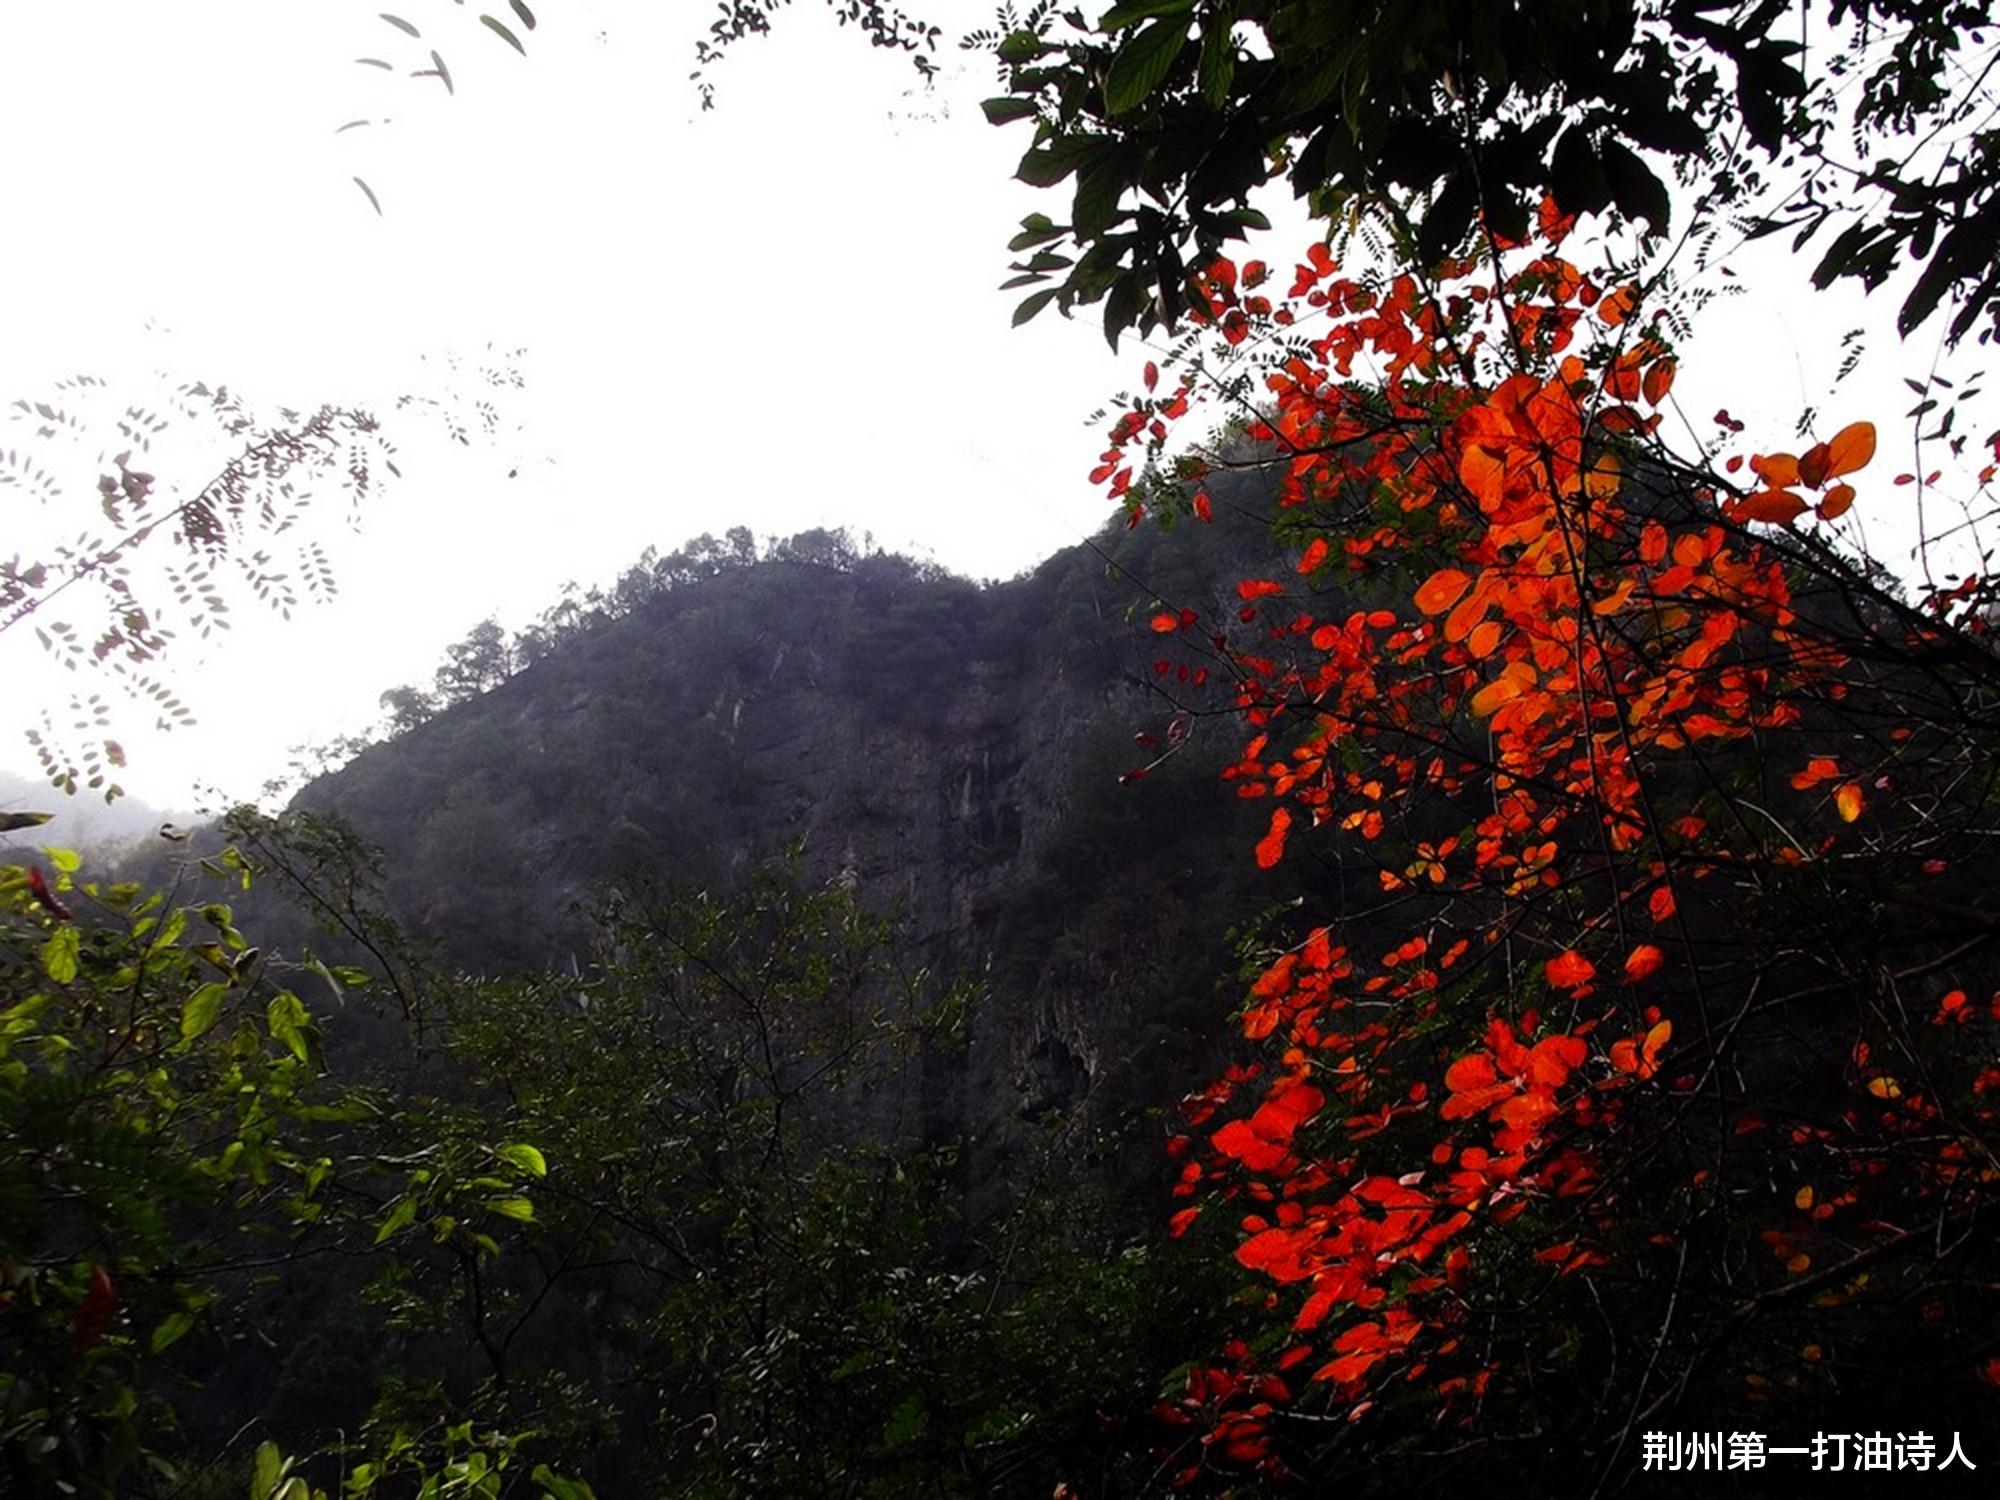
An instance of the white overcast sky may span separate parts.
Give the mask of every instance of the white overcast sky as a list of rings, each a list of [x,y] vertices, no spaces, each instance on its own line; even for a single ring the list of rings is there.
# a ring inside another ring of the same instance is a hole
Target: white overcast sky
[[[344,594],[286,624],[243,607],[220,644],[183,643],[169,669],[200,722],[165,738],[133,707],[116,724],[132,758],[126,789],[171,807],[252,794],[287,762],[287,746],[366,727],[385,687],[427,681],[444,648],[487,614],[522,625],[571,581],[608,582],[643,550],[744,523],[761,537],[838,524],[980,578],[1008,577],[1095,529],[1107,509],[1083,479],[1103,441],[1082,419],[1130,379],[1142,351],[1111,357],[1090,318],[1010,330],[1004,242],[1024,212],[1061,207],[1009,180],[1028,128],[991,129],[976,107],[994,83],[989,59],[947,51],[935,90],[803,0],[717,70],[718,109],[703,116],[687,76],[708,3],[543,0],[525,61],[447,0],[389,4],[440,44],[458,89],[354,64],[369,53],[415,67],[424,50],[377,18],[378,0],[68,1],[10,8],[0,26],[0,132],[7,234],[0,241],[0,401],[37,396],[64,373],[99,373],[132,400],[159,390],[151,371],[229,384],[269,404],[389,403],[398,392],[436,388],[441,358],[523,346],[528,387],[509,410],[520,430],[472,450],[413,443],[402,482],[371,503],[352,537],[325,511]],[[1782,254],[1763,257],[1771,284],[1712,313],[1682,369],[1689,411],[1727,405],[1787,446],[1801,406],[1824,400],[1841,333],[1864,320],[1854,297],[1809,302]],[[0,638],[0,763],[34,770],[19,733],[62,689],[25,631]],[[1908,405],[1893,377],[1921,372],[1929,357],[1876,337],[1875,397],[1844,387],[1822,429]],[[91,454],[63,474],[81,514],[94,514]],[[163,484],[198,483],[213,467],[160,454]],[[1259,251],[1286,264],[1304,247],[1297,230]],[[935,13],[979,25],[988,7],[937,3]],[[359,174],[381,198],[379,218],[350,179]]]

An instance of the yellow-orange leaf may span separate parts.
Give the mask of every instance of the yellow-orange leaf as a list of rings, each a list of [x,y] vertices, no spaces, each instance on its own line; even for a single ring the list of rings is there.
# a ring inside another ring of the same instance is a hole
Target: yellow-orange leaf
[[[1803,1252],[1792,1256],[1786,1263],[1786,1270],[1793,1275],[1800,1274],[1809,1269],[1811,1263],[1811,1257]]]
[[[1857,783],[1850,782],[1841,786],[1835,793],[1836,806],[1843,821],[1851,823],[1859,818],[1865,806],[1865,799],[1862,789]]]
[[[1794,1203],[1796,1208],[1802,1211],[1811,1209],[1814,1201],[1814,1190],[1808,1185],[1798,1189],[1794,1196]]]
[[[1851,485],[1841,483],[1828,490],[1816,509],[1822,519],[1833,520],[1846,513],[1855,501],[1855,491]]]
[[[1469,588],[1471,580],[1465,573],[1454,569],[1444,569],[1432,575],[1416,592],[1415,603],[1424,614],[1434,616],[1451,609]]]
[[[1594,613],[1601,616],[1614,614],[1623,608],[1634,591],[1636,584],[1636,579],[1627,578],[1608,594],[1592,603],[1591,607]]]
[[[1476,716],[1485,717],[1495,712],[1506,703],[1519,696],[1524,690],[1523,684],[1516,679],[1504,677],[1489,683],[1475,694],[1471,701],[1471,709]]]
[[[1871,421],[1858,421],[1844,428],[1827,444],[1829,455],[1827,478],[1837,477],[1854,472],[1865,466],[1874,456],[1876,445],[1876,429]]]
[[[1868,1084],[1868,1092],[1878,1099],[1891,1100],[1901,1097],[1902,1091],[1897,1080],[1886,1075],[1874,1077]]]
[[[1466,640],[1466,646],[1472,657],[1481,658],[1488,657],[1498,644],[1503,633],[1500,622],[1488,620],[1481,623],[1472,630]]]

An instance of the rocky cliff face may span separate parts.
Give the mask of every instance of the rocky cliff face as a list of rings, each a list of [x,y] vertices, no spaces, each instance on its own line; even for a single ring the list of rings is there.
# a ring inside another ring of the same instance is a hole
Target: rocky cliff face
[[[1152,758],[1133,735],[1162,728],[1175,707],[1152,689],[1159,648],[1144,622],[1159,600],[1214,615],[1262,531],[1252,525],[1115,534],[1060,555],[1023,580],[982,588],[879,556],[840,567],[770,560],[662,591],[477,698],[364,755],[301,793],[301,806],[339,812],[385,851],[397,914],[470,970],[588,960],[587,907],[607,887],[672,881],[725,882],[797,841],[810,879],[842,882],[873,908],[895,912],[914,959],[983,980],[963,1044],[914,1061],[901,1096],[858,1104],[859,1128],[972,1141],[975,1179],[989,1177],[1042,1115],[1122,1121],[1195,1083],[1227,1008],[1215,983],[1232,965],[1226,934],[1277,893],[1252,881],[1250,821],[1214,778],[1239,733],[1229,717],[1197,721],[1186,749],[1141,781],[1121,786],[1119,774]]]

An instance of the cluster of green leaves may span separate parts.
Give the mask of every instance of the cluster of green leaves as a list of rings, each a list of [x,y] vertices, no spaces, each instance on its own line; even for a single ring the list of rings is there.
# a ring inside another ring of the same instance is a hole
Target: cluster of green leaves
[[[891,925],[838,886],[810,888],[790,869],[760,869],[736,894],[622,898],[605,912],[591,963],[499,980],[456,979],[412,966],[379,911],[366,852],[324,819],[260,820],[246,813],[200,878],[225,881],[231,903],[82,881],[73,855],[0,872],[0,1480],[11,1492],[146,1495],[249,1493],[258,1500],[453,1495],[583,1500],[598,1488],[693,1495],[987,1493],[1093,1472],[1135,1486],[1146,1462],[1141,1414],[1221,1302],[1222,1278],[1073,1176],[1069,1144],[1011,1174],[1003,1206],[965,1218],[965,1145],[924,1109],[925,1079],[951,1076],[977,992],[907,962]],[[358,966],[253,946],[236,924],[250,878],[300,894]],[[409,1010],[378,1014],[364,998],[387,984]],[[334,997],[317,1015],[301,993]]]
[[[272,1290],[352,1256],[392,1270],[404,1231],[421,1222],[433,1241],[485,1260],[502,1248],[492,1230],[533,1216],[525,1185],[539,1176],[540,1156],[527,1144],[480,1145],[452,1136],[411,1149],[412,1113],[378,1091],[342,1085],[327,1072],[320,1022],[290,983],[338,992],[366,977],[307,958],[290,964],[248,942],[229,903],[81,880],[75,855],[52,848],[48,864],[0,866],[0,1419],[0,1485],[17,1494],[173,1494],[221,1457],[190,1446],[187,1383],[215,1366],[242,1365]],[[456,1460],[432,1441],[411,1437],[400,1452],[405,1466],[434,1477]],[[233,848],[206,864],[237,891],[248,886],[251,862]],[[258,1496],[300,1494],[274,1469]],[[498,1494],[468,1483],[452,1493]]]
[[[1183,1329],[1212,1315],[1180,1246],[1152,1244],[1075,1181],[1030,1169],[1010,1183],[1011,1206],[975,1225],[959,1215],[962,1146],[923,1117],[918,1081],[949,1067],[976,993],[906,964],[889,926],[838,886],[808,889],[789,872],[763,869],[736,895],[625,903],[607,915],[599,961],[589,973],[483,985],[452,1013],[449,1045],[481,1087],[519,1110],[510,1127],[548,1147],[552,1177],[537,1225],[539,1274],[486,1304],[498,1376],[522,1360],[579,1380],[610,1367],[610,1388],[645,1393],[616,1415],[622,1474],[643,1476],[646,1492],[700,1495],[986,1493],[1136,1459],[1103,1439],[1097,1412],[1140,1410],[1180,1352]],[[565,1336],[580,1308],[600,1308],[588,1348]]]
[[[1391,206],[1408,228],[1397,259],[1428,266],[1485,232],[1521,242],[1545,196],[1565,215],[1607,210],[1655,235],[1668,228],[1671,183],[1688,184],[1709,209],[1749,214],[1748,224],[1798,229],[1801,244],[1827,224],[1844,223],[1816,270],[1821,284],[1852,276],[1874,287],[1906,260],[1923,267],[1901,313],[1907,331],[1949,298],[1958,303],[1954,340],[2000,295],[1992,201],[2000,176],[1981,110],[1990,105],[1979,60],[1990,8],[1906,0],[1834,0],[1808,76],[1802,19],[1786,0],[1505,3],[1327,3],[1323,0],[1120,0],[1086,15],[1044,3],[965,39],[996,54],[1008,92],[985,103],[992,122],[1036,121],[1018,176],[1039,188],[1073,181],[1068,222],[1033,213],[1009,247],[1024,254],[1012,285],[1038,285],[1016,317],[1103,303],[1106,335],[1165,326],[1204,306],[1190,281],[1231,241],[1266,223],[1251,198],[1281,176],[1319,219],[1337,225]],[[1842,126],[1866,167],[1840,160]]]

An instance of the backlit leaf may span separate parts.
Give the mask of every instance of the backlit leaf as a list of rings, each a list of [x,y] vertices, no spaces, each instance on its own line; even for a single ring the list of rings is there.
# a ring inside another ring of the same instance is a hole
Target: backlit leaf
[[[1855,472],[1871,461],[1876,450],[1876,430],[1872,422],[1863,420],[1853,423],[1841,429],[1827,445],[1829,455],[1827,478],[1838,477]]]
[[[1865,797],[1860,785],[1851,781],[1840,787],[1835,794],[1835,800],[1838,812],[1843,821],[1851,823],[1858,819],[1865,807]]]
[[[1424,614],[1435,616],[1452,608],[1467,591],[1471,581],[1466,573],[1454,569],[1444,569],[1432,575],[1416,592],[1415,603]]]

